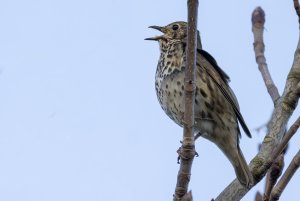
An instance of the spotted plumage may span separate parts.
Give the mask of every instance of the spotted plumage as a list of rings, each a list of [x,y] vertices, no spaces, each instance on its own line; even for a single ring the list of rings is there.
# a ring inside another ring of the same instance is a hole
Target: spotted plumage
[[[208,53],[201,49],[200,36],[198,36],[196,67],[196,82],[195,103],[195,134],[199,134],[203,137],[215,143],[223,152],[227,157],[233,166],[240,183],[248,188],[252,183],[252,176],[248,168],[247,164],[239,147],[239,142],[240,132],[238,122],[239,121],[246,134],[250,137],[252,137],[239,110],[238,103],[234,94],[228,84],[229,80],[228,76],[217,64],[214,58]],[[155,77],[155,86],[157,97],[162,108],[169,117],[176,123],[181,126],[183,125],[184,105],[184,80],[186,60],[187,22],[174,22],[164,27],[154,26],[149,27],[163,32],[163,35],[150,38],[146,40],[154,40],[159,42],[160,52],[160,56]]]

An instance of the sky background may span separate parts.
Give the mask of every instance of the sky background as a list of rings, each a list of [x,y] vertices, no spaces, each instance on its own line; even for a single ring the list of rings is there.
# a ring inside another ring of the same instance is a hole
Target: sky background
[[[145,1],[131,0],[124,1],[120,0],[101,1],[93,0],[0,0],[0,191],[0,201],[100,201],[104,200],[145,201],[159,201],[172,200],[178,170],[176,150],[182,137],[182,129],[172,122],[159,107],[154,88],[154,77],[159,54],[158,43],[143,39],[160,33],[147,27],[151,25],[166,25],[173,21],[186,20],[187,14],[186,1],[162,0]],[[203,47],[215,57],[219,64],[231,78],[231,85],[239,101],[242,113],[253,135],[252,140],[243,135],[241,142],[241,148],[247,160],[251,160],[257,152],[258,143],[262,141],[265,129],[258,133],[254,130],[269,120],[273,106],[255,62],[253,48],[253,36],[251,30],[251,13],[256,6],[262,6],[266,13],[265,36],[266,56],[270,71],[281,95],[292,62],[299,35],[298,24],[292,1],[251,0],[214,1],[204,0],[199,3],[198,29],[201,33]],[[208,141],[200,139],[196,144],[199,157],[194,160],[190,187],[196,200],[209,200],[219,194],[235,177],[233,168],[219,149]],[[298,171],[282,195],[282,200],[296,201],[299,193],[299,185],[300,175]],[[299,148],[299,134],[292,142],[286,158],[288,164]],[[243,201],[253,201],[256,190],[263,190],[264,180],[243,197]],[[300,112],[299,107],[291,118],[289,126]]]

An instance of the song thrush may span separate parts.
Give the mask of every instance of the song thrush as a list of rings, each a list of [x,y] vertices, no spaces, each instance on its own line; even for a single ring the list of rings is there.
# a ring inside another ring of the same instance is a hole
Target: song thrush
[[[248,137],[252,137],[240,112],[237,100],[233,92],[228,84],[229,80],[228,76],[218,65],[214,58],[207,52],[202,49],[200,39],[198,35],[196,62],[196,72],[195,113],[195,134],[200,133],[200,135],[216,144],[223,152],[227,157],[233,166],[237,177],[241,184],[247,187],[251,185],[253,181],[252,176],[239,146],[239,141],[240,133],[238,121]],[[184,81],[186,60],[187,22],[175,22],[163,27],[157,26],[148,27],[161,31],[163,35],[150,38],[145,39],[159,41],[160,55],[155,77],[155,86],[158,99],[162,108],[169,117],[180,126],[183,126],[184,103]]]

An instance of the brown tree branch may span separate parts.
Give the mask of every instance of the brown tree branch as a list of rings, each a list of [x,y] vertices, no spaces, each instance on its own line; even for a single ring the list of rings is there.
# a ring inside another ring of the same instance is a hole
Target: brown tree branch
[[[295,172],[296,172],[300,165],[300,149],[297,154],[295,156],[285,172],[272,191],[270,199],[270,201],[277,201],[281,195],[283,191],[291,179]]]
[[[194,134],[193,130],[194,122],[194,112],[195,88],[195,76],[196,56],[197,34],[197,24],[198,4],[198,0],[188,0],[188,15],[187,50],[186,55],[187,61],[185,73],[184,92],[185,90],[184,97],[185,108],[184,117],[184,125],[183,138],[182,145],[179,152],[180,156],[180,167],[177,178],[177,182],[175,192],[173,199],[175,201],[180,201],[184,196],[186,201],[191,201],[192,196],[185,196],[187,192],[190,179],[192,165],[195,154]],[[190,200],[186,199],[186,198],[190,198]]]
[[[294,56],[294,61],[288,76],[283,94],[278,100],[271,118],[269,126],[269,130],[263,142],[261,149],[257,155],[253,158],[250,164],[250,168],[252,173],[255,180],[255,184],[259,182],[264,176],[272,164],[274,160],[269,156],[272,156],[275,149],[278,145],[282,138],[284,134],[288,120],[294,111],[298,103],[299,97],[300,96],[299,89],[295,90],[298,86],[300,81],[300,39]],[[229,186],[225,188],[221,194],[216,198],[216,201],[229,201],[227,200],[236,201],[241,200],[241,198],[251,189],[247,189],[240,184],[236,178]]]
[[[288,182],[291,178],[284,178],[284,176],[286,177],[293,176],[289,173],[285,173],[278,183],[275,188],[273,188],[279,175],[274,175],[275,178],[276,176],[276,180],[274,181],[271,180],[271,186],[267,190],[267,192],[264,197],[264,201],[269,201],[269,197],[271,197],[271,201],[273,199],[278,200],[281,194]],[[289,141],[292,137],[297,131],[300,126],[300,117],[298,117],[298,118],[290,128],[283,138],[281,142],[274,152],[273,156],[275,157],[278,153],[284,152],[284,150],[287,146]],[[281,169],[279,170],[282,171],[282,167],[277,167]],[[283,154],[279,154],[282,156],[282,161],[283,159]],[[284,166],[281,164],[279,164],[279,166]],[[278,184],[281,182],[281,185]],[[281,174],[281,171],[280,173],[277,174]],[[289,168],[291,166],[290,164]]]
[[[256,61],[258,65],[258,67],[261,73],[267,89],[274,103],[275,104],[277,100],[278,100],[280,96],[278,90],[273,81],[269,71],[268,68],[264,54],[265,47],[263,39],[263,35],[265,19],[265,14],[262,8],[258,7],[253,11],[252,16],[252,30],[254,37],[254,43],[253,43]]]
[[[252,30],[254,37],[254,43],[253,43],[256,61],[259,69],[261,73],[266,86],[267,90],[273,101],[275,106],[276,102],[280,97],[278,90],[274,83],[270,74],[264,53],[265,47],[263,39],[263,35],[265,19],[265,13],[261,7],[257,7],[252,14]],[[268,172],[266,178],[266,183],[265,192],[263,197],[263,201],[268,201],[271,191],[282,172],[283,166],[283,161],[284,159],[282,154],[282,157],[278,157]]]
[[[261,196],[260,192],[257,192],[255,196],[255,201],[262,201],[262,194]]]
[[[192,192],[190,191],[184,195],[181,200],[182,201],[193,201],[193,199]]]
[[[300,6],[298,0],[293,0],[295,10],[298,16],[298,19],[300,25]]]
[[[275,158],[275,157],[277,158],[283,151],[286,147],[288,143],[293,136],[297,131],[300,125],[300,116],[299,116],[292,126],[290,128],[286,134],[284,136],[282,140],[275,150],[273,154],[273,155],[270,156],[270,158]]]
[[[281,154],[277,158],[268,171],[266,177],[265,192],[263,196],[262,197],[259,191],[258,191],[256,195],[257,195],[255,200],[258,201],[269,201],[270,195],[274,186],[276,183],[279,177],[281,176],[284,165],[284,156],[287,150],[288,144],[287,145]],[[260,195],[261,197],[261,199],[260,200],[256,200],[258,199],[257,196]]]
[[[263,197],[263,201],[269,201],[270,195],[274,186],[276,183],[279,177],[281,176],[284,165],[284,155],[283,153],[279,155],[276,160],[272,165],[270,169],[267,174],[266,181],[266,185],[265,192]]]

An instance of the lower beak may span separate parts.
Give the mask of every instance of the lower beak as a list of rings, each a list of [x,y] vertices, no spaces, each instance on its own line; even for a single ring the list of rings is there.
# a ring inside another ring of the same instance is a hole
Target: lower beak
[[[146,38],[143,40],[152,40],[157,41],[163,38],[163,36],[157,36],[153,37]]]

